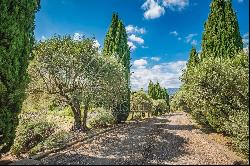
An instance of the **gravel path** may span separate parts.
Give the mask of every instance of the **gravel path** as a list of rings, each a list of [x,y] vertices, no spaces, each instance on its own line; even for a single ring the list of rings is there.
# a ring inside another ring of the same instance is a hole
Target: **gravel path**
[[[150,119],[144,122],[140,122],[124,128],[121,128],[93,139],[80,146],[71,148],[56,154],[54,154],[42,159],[42,164],[53,164],[57,165],[62,164],[90,164],[95,165],[134,164],[138,165],[147,164],[156,164],[187,165],[213,164],[220,165],[229,165],[238,163],[243,160],[233,152],[229,150],[226,146],[219,144],[212,140],[207,138],[207,134],[201,132],[201,130],[197,129],[189,116],[185,113],[172,113],[159,117]]]

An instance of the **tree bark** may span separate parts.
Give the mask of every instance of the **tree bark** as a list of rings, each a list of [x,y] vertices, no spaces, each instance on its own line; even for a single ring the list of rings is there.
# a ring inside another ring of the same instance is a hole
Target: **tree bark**
[[[82,122],[82,127],[83,131],[88,131],[87,122],[87,117],[89,106],[89,101],[88,99],[84,106],[84,110]]]
[[[81,119],[81,113],[79,101],[77,99],[73,99],[72,103],[71,104],[71,108],[74,115],[74,124],[72,129],[75,131],[76,130],[82,130]]]

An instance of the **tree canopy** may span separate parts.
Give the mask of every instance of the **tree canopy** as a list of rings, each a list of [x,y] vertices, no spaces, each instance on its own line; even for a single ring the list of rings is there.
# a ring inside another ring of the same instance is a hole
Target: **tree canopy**
[[[210,12],[207,20],[204,26],[204,30],[202,40],[202,59],[209,57],[231,57],[233,56],[243,49],[243,45],[242,38],[240,34],[238,22],[236,14],[233,9],[232,6],[232,1],[230,0],[212,0],[210,7]]]
[[[29,71],[32,78],[32,81],[29,89],[35,93],[45,91],[51,94],[57,95],[59,100],[66,102],[71,108],[74,114],[75,122],[74,129],[86,129],[86,124],[87,112],[91,103],[96,104],[101,102],[104,105],[115,105],[116,103],[120,103],[127,91],[127,90],[123,85],[127,84],[125,77],[124,67],[117,62],[114,58],[106,58],[99,55],[96,47],[94,47],[94,41],[88,38],[78,41],[73,40],[70,36],[60,37],[54,37],[44,42],[40,42],[33,51],[35,58],[29,67]],[[82,103],[84,106],[84,114],[82,117],[80,107]],[[113,86],[115,84],[118,86]]]

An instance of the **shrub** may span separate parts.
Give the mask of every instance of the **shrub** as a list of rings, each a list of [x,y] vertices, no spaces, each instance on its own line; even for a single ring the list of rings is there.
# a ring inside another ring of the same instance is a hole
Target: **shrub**
[[[94,127],[107,127],[107,126],[115,123],[116,121],[115,117],[112,115],[111,111],[107,110],[103,108],[96,108],[96,110],[91,114],[90,115],[91,119],[90,117],[88,124],[93,128]]]
[[[34,155],[38,153],[39,152],[54,148],[59,147],[61,147],[65,145],[72,137],[73,136],[72,133],[64,131],[61,131],[54,133],[46,139],[38,144],[30,150],[29,154],[32,155]]]
[[[24,153],[28,152],[37,145],[42,142],[52,134],[55,130],[55,125],[52,123],[41,121],[31,121],[33,122],[26,123],[22,123],[22,124],[18,126],[16,138],[14,144],[11,149],[11,152],[16,155],[21,155],[19,154]]]
[[[152,111],[153,109],[153,101],[145,92],[141,90],[141,91],[136,92],[131,95],[131,111]]]
[[[185,103],[188,110],[198,122],[215,130],[221,132],[231,135],[233,138],[236,146],[245,153],[249,150],[249,146],[248,142],[249,138],[249,133],[248,129],[249,125],[249,84],[249,56],[243,52],[230,59],[208,58],[195,67],[188,70],[188,74],[184,74],[183,79],[184,85],[175,97],[179,97],[177,100],[183,99],[183,103]],[[185,84],[185,80],[189,80],[188,83]]]
[[[161,99],[157,100],[154,100],[153,103],[153,110],[154,110],[153,114],[156,115],[161,115],[165,113],[170,111],[169,106],[165,100]]]
[[[177,93],[176,92],[170,101],[170,109],[172,112],[181,111],[188,111],[187,106],[186,108],[187,104],[185,102],[184,97],[185,93],[184,95],[184,90],[182,89],[180,89]]]

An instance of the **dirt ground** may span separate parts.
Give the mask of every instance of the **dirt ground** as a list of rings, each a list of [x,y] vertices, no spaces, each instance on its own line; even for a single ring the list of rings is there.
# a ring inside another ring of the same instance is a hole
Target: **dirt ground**
[[[138,165],[147,164],[160,164],[183,165],[230,165],[234,164],[238,165],[246,162],[234,152],[222,143],[219,143],[213,139],[219,136],[214,134],[213,135],[202,132],[192,120],[188,114],[180,112],[182,113],[173,113],[159,117],[149,119],[143,122],[139,122],[135,124],[106,133],[82,144],[49,156],[41,160],[41,164],[53,164],[57,165],[62,164],[89,164],[93,165],[128,164],[133,164]]]

